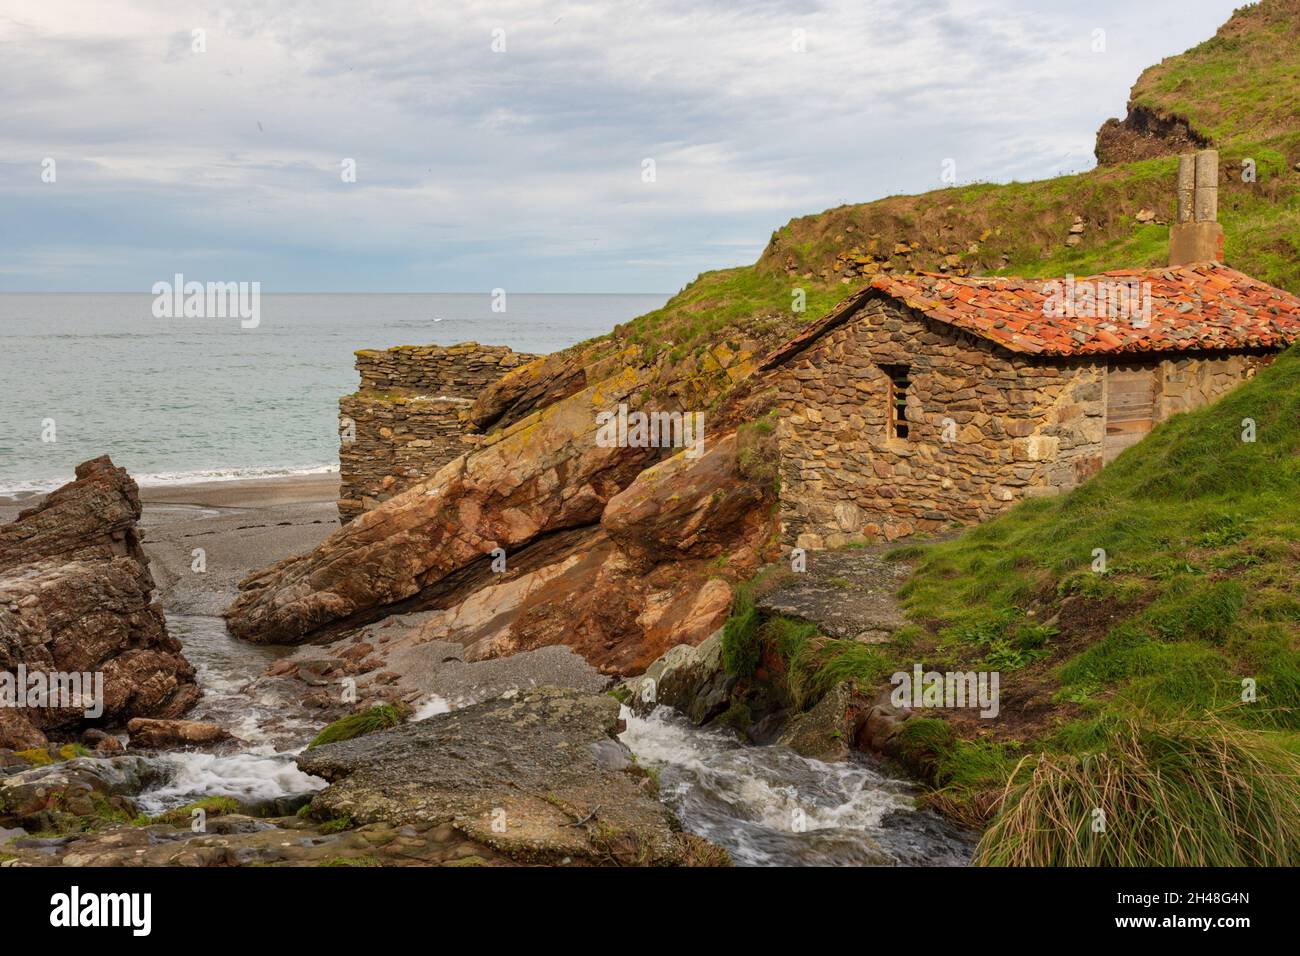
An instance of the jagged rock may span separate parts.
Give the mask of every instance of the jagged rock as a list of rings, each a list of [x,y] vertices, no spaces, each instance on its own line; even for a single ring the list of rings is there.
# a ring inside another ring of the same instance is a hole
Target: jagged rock
[[[47,495],[37,506],[20,512],[14,522],[0,527],[0,572],[46,559],[76,560],[109,559],[120,556],[131,557],[144,567],[148,565],[136,528],[141,512],[137,486],[124,469],[115,467],[107,455],[79,464],[75,470],[76,479]]]
[[[596,414],[633,400],[641,391],[641,377],[631,368],[518,422],[489,443],[441,468],[436,474],[341,528],[311,553],[279,563],[242,581],[240,595],[224,614],[234,635],[255,642],[298,642],[323,627],[407,599],[454,572],[482,560],[496,548],[514,552],[549,533],[595,523],[608,501],[660,452],[652,448],[602,447],[595,442]]]
[[[91,723],[114,724],[135,716],[178,717],[194,704],[199,695],[193,670],[181,653],[180,644],[167,634],[162,609],[151,601],[154,582],[135,526],[141,514],[137,488],[125,471],[103,457],[78,465],[75,481],[51,493],[36,507],[22,511],[13,523],[0,527],[0,671],[9,675],[16,686],[20,670],[48,681],[51,673],[92,675],[91,685],[80,687],[84,706],[28,707],[10,712],[3,719],[0,746],[35,741],[47,731],[71,729]],[[93,715],[93,677],[103,676],[103,714]]]
[[[155,749],[209,744],[227,739],[231,736],[225,729],[215,724],[201,721],[136,718],[129,721],[127,727],[132,747]]]
[[[601,526],[627,554],[652,562],[687,558],[714,558],[752,536],[753,531],[768,520],[760,506],[765,497],[762,489],[740,477],[735,432],[716,438],[707,438],[703,453],[692,459],[688,449],[642,471],[627,489],[610,499],[601,518]]]
[[[1127,114],[1123,121],[1114,118],[1106,120],[1097,132],[1095,151],[1098,165],[1114,165],[1191,151],[1209,146],[1209,139],[1191,127],[1186,119],[1130,102]]]
[[[506,427],[547,405],[568,397],[587,387],[588,379],[582,357],[566,351],[541,357],[511,370],[485,388],[465,414],[466,420],[475,427],[485,431],[494,427]]]
[[[297,758],[300,769],[331,782],[312,802],[314,814],[346,815],[359,823],[449,824],[473,840],[523,862],[557,862],[565,859],[643,865],[681,865],[699,861],[703,850],[720,851],[680,832],[669,810],[642,787],[632,765],[618,770],[612,752],[621,747],[615,739],[621,728],[618,703],[611,697],[555,688],[519,692],[361,738],[313,748]]]
[[[668,563],[647,569],[620,551],[598,526],[568,535],[558,547],[538,557],[525,550],[507,574],[495,575],[444,609],[429,612],[415,639],[419,641],[453,641],[464,645],[464,660],[478,662],[554,645],[567,645],[605,674],[637,674],[670,647],[680,643],[699,643],[725,619],[731,602],[731,590],[709,561]],[[754,566],[741,556],[732,570],[742,574]],[[378,657],[389,656],[390,648],[380,648]]]
[[[869,702],[863,700],[850,683],[842,681],[829,691],[808,711],[794,716],[779,738],[777,743],[789,747],[804,756],[826,762],[834,762],[849,759],[860,731],[866,725]]]
[[[648,667],[643,675],[626,682],[628,705],[635,713],[644,714],[660,705],[674,708],[684,714],[696,725],[702,725],[722,714],[730,704],[730,692],[737,680],[725,671],[722,653],[722,632],[720,628],[697,646],[677,645]]]

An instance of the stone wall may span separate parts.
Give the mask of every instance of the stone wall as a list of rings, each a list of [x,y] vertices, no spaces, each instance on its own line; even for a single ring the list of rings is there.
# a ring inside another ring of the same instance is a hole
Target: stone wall
[[[1275,356],[1274,352],[1202,356],[1188,355],[1165,360],[1161,364],[1157,395],[1157,416],[1159,421],[1179,412],[1190,411],[1207,404],[1256,374],[1258,370],[1271,362]]]
[[[858,314],[791,359],[778,373],[782,542],[806,548],[835,547],[854,540],[881,537],[888,539],[984,520],[1022,499],[1060,494],[1097,473],[1102,467],[1106,427],[1106,364],[1103,359],[1049,360],[1010,353],[885,298],[867,301]],[[1268,355],[1176,356],[1159,362],[1156,421],[1214,400],[1271,359]],[[907,439],[893,437],[890,419],[890,378],[880,366],[906,366],[910,369],[906,403]]]
[[[340,400],[340,456],[341,488],[338,506],[342,523],[394,496],[468,450],[473,441],[460,418],[480,393],[512,368],[537,358],[502,346],[485,346],[471,342],[450,346],[402,346],[386,350],[364,350],[356,352],[356,366],[362,383],[359,391]]]

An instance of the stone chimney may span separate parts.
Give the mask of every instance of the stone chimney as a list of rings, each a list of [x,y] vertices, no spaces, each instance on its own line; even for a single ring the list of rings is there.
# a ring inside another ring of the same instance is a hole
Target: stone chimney
[[[1177,222],[1171,229],[1169,259],[1170,267],[1208,261],[1222,262],[1224,231],[1217,221],[1218,155],[1217,150],[1203,150],[1195,154],[1185,154],[1179,157],[1177,192]]]

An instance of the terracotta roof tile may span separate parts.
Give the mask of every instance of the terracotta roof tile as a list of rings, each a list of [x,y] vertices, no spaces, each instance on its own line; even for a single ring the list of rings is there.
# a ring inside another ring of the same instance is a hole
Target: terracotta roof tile
[[[926,274],[876,277],[869,287],[901,300],[929,316],[1014,350],[1056,355],[1284,346],[1300,337],[1300,298],[1221,265],[1202,264],[1169,269],[1121,270],[1072,280],[1043,280],[968,278]],[[1089,297],[1104,286],[1108,297],[1115,291],[1133,296],[1111,312],[1089,305]],[[1142,307],[1149,294],[1150,308],[1144,315]]]
[[[826,331],[851,319],[859,304],[872,296],[888,295],[935,319],[1019,353],[1065,356],[1097,354],[1283,347],[1300,338],[1300,298],[1222,265],[1207,263],[1172,268],[1119,270],[1088,277],[1036,280],[995,277],[953,277],[937,274],[881,275],[770,355],[762,364],[769,369],[805,347]],[[1108,297],[1120,291],[1119,309],[1097,310],[1083,292],[1104,287]]]

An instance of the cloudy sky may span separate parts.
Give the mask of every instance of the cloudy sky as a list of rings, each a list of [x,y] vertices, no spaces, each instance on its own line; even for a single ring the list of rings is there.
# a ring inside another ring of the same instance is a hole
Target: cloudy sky
[[[601,2],[335,0],[199,3],[174,0],[0,0],[0,291],[142,291],[177,272],[198,280],[261,281],[264,291],[675,291],[704,269],[753,262],[773,229],[793,217],[843,203],[938,188],[945,158],[955,160],[958,181],[1032,179],[1089,168],[1097,125],[1122,109],[1140,69],[1209,37],[1239,0],[1093,0],[1089,4],[1015,0],[731,0],[609,0]],[[356,182],[344,182],[345,161],[355,161]]]

